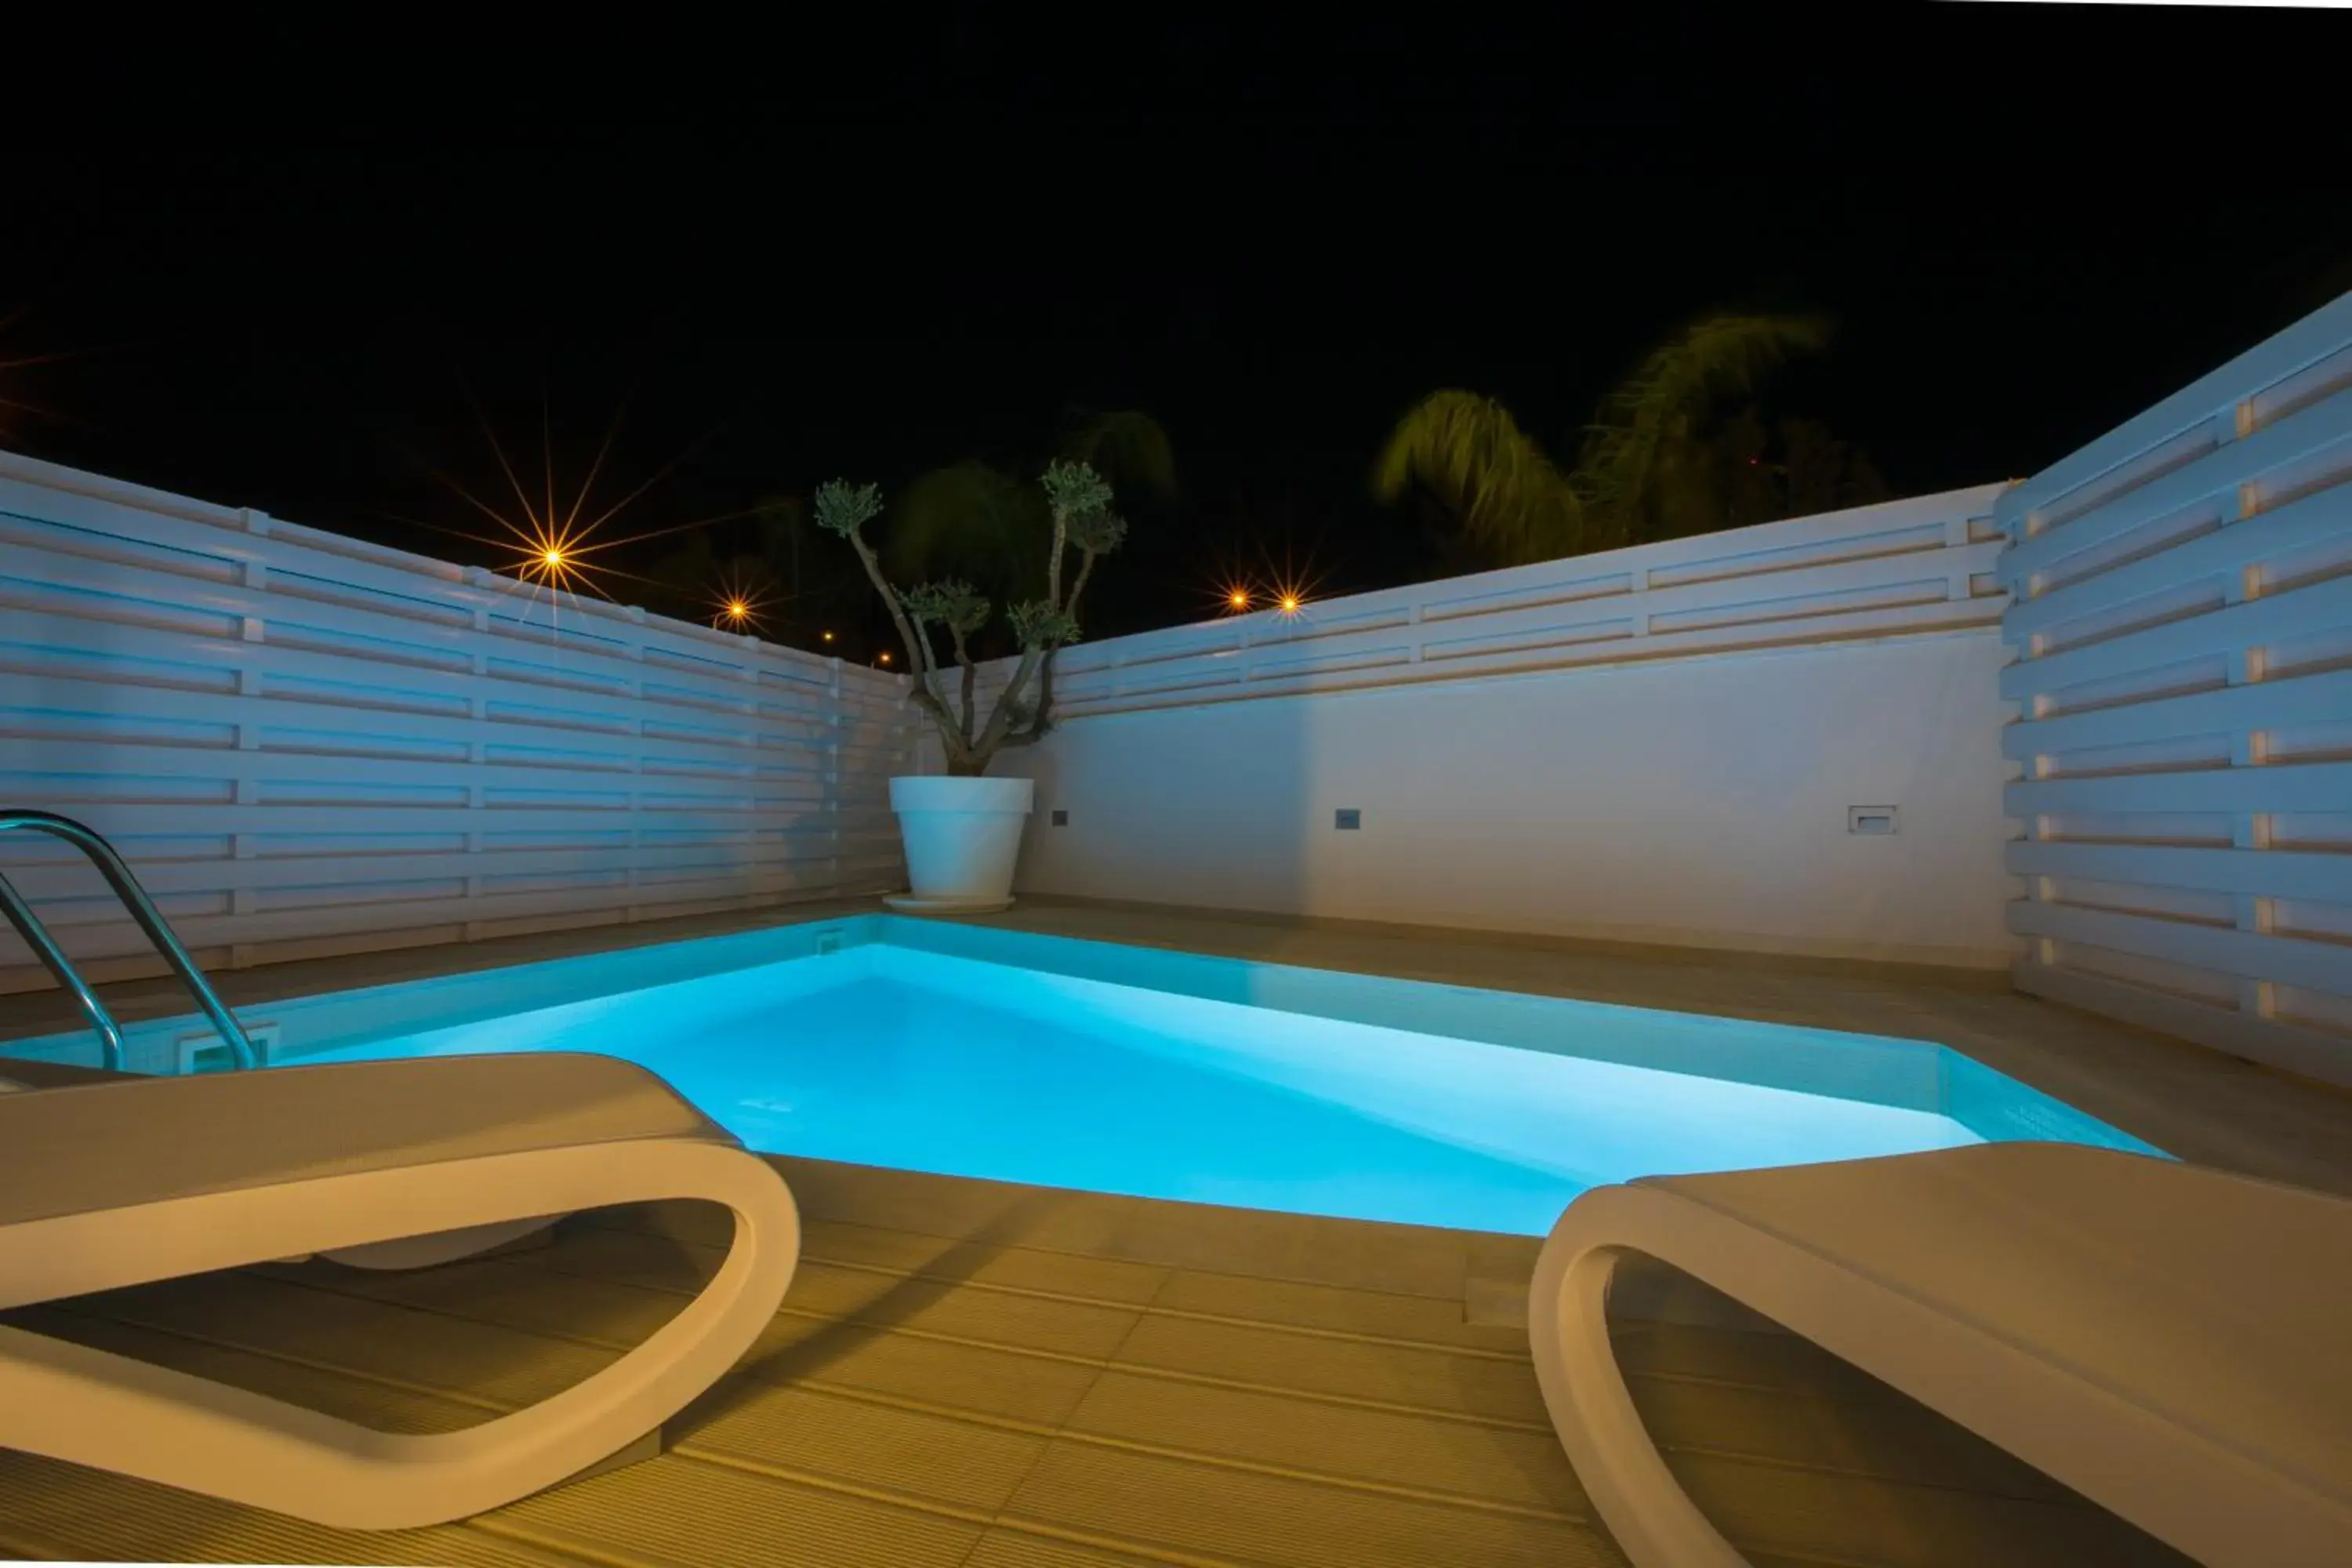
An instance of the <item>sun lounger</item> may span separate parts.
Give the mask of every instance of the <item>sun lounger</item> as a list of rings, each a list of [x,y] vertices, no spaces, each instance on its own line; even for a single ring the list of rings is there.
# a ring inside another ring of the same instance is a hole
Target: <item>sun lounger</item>
[[[461,1519],[528,1495],[629,1449],[729,1371],[770,1321],[797,1266],[798,1215],[781,1176],[650,1074],[613,1058],[562,1052],[328,1065],[173,1078],[142,1078],[0,1094],[0,1309],[311,1253],[381,1247],[381,1261],[412,1263],[466,1254],[569,1212],[628,1202],[696,1198],[727,1205],[735,1214],[734,1243],[716,1276],[675,1318],[608,1368],[533,1406],[453,1434],[385,1434],[205,1379],[0,1325],[0,1444],[340,1526],[388,1529]]]
[[[1644,1430],[1612,1353],[1603,1310],[1612,1271],[1633,1252],[1670,1263],[1935,1409],[2199,1561],[2279,1567],[2352,1563],[2352,1201],[2146,1156],[2056,1143],[2006,1143],[1836,1163],[1640,1181],[1588,1191],[1565,1210],[1542,1252],[1529,1296],[1530,1344],[1549,1414],[1579,1476],[1622,1546],[1642,1568],[1717,1568],[1744,1561],[1684,1494]]]

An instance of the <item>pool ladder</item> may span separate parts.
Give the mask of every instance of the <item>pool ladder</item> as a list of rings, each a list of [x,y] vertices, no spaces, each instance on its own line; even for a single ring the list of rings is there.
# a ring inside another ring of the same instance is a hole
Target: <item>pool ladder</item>
[[[43,833],[74,845],[91,861],[172,970],[178,975],[229,1047],[239,1068],[257,1068],[259,1057],[247,1031],[224,1004],[116,850],[96,830],[65,816],[36,810],[0,810],[0,835],[15,829]],[[16,889],[0,873],[0,908],[41,962],[74,998],[100,1037],[104,1068],[119,1071],[124,1068],[121,1028]]]

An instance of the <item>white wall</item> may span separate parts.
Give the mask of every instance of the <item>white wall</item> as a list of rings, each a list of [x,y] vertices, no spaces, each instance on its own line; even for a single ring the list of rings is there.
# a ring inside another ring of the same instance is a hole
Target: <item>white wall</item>
[[[2003,837],[1996,684],[2002,656],[1997,637],[1978,632],[1910,642],[1184,709],[1077,721],[1022,765],[1042,784],[1021,879],[1024,889],[1093,897],[1521,931],[1996,966],[2010,953],[2000,918],[2008,884],[1993,848]],[[1849,805],[1897,805],[1895,837],[1848,834]],[[1335,810],[1360,810],[1360,830],[1335,830]]]
[[[550,605],[512,581],[270,519],[0,453],[0,807],[37,807],[84,820],[112,840],[206,967],[732,908],[899,886],[899,856],[883,780],[909,765],[914,731],[902,679],[595,601]],[[0,837],[0,867],[94,979],[162,970],[87,863],[56,841],[16,831]],[[0,924],[0,993],[52,984],[12,931]]]
[[[1091,898],[1998,968],[2014,950],[2003,925],[2000,664],[1990,488],[1334,601],[1291,623],[1259,616],[1071,649],[1065,723],[1045,742],[999,764],[1041,784],[1020,878],[1024,889]],[[1849,806],[1896,806],[1895,836],[1850,834]],[[1360,830],[1334,828],[1339,808],[1361,811]]]
[[[2004,746],[2021,776],[2007,794],[2025,836],[2009,847],[2009,866],[2024,879],[2009,923],[2029,944],[2015,973],[2020,987],[2313,1076],[2352,1084],[2352,295],[2345,296],[2016,489],[1998,510],[2011,540],[1999,570],[2017,595],[2005,629],[2019,656],[2002,689],[2022,710]]]

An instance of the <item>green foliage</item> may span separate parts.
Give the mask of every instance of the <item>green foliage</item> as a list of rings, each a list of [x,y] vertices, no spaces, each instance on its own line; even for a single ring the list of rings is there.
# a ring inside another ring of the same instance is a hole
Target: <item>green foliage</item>
[[[1114,496],[1110,486],[1091,465],[1082,461],[1056,459],[1049,464],[1040,479],[1056,522],[1066,527],[1077,521],[1107,512]]]
[[[1017,546],[1033,534],[1025,522],[1040,510],[1052,524],[1041,563],[1047,594],[1011,604],[1005,618],[1023,654],[984,727],[976,709],[976,667],[967,640],[990,621],[991,599],[964,576],[950,576],[898,589],[861,529],[883,510],[878,487],[833,479],[817,488],[814,508],[816,524],[849,542],[906,643],[916,701],[931,719],[942,740],[950,773],[981,774],[999,747],[1039,739],[1050,723],[1052,653],[1080,636],[1076,609],[1097,560],[1122,544],[1129,524],[1113,508],[1114,489],[1090,464],[1077,458],[1050,462],[1036,488],[1011,489],[999,470],[972,462],[934,471],[917,481],[915,505],[903,501],[893,521],[902,526],[914,521],[926,551],[965,550],[993,536]],[[962,673],[960,695],[941,690],[931,626],[947,627]],[[1075,548],[1080,557],[1075,572],[1065,574],[1065,558]]]
[[[1787,461],[1773,461],[1773,443],[1751,406],[1719,418],[1723,405],[1751,397],[1769,372],[1793,356],[1824,346],[1827,324],[1808,317],[1713,315],[1688,325],[1654,351],[1602,402],[1584,433],[1574,466],[1565,469],[1495,400],[1459,389],[1424,397],[1397,423],[1375,464],[1370,484],[1375,497],[1391,503],[1414,494],[1436,504],[1477,564],[1513,564],[1798,514],[1825,495],[1881,492],[1874,469],[1816,426],[1784,420],[1778,433]]]
[[[1007,616],[1016,637],[1024,649],[1046,649],[1077,640],[1080,634],[1076,618],[1066,610],[1046,598],[1018,603],[1008,609]]]
[[[1058,444],[1058,457],[1088,465],[1121,493],[1133,497],[1141,496],[1163,503],[1176,497],[1177,480],[1171,443],[1165,428],[1149,415],[1133,409],[1092,414],[1074,420]]]
[[[1582,504],[1565,476],[1501,403],[1466,391],[1451,389],[1431,394],[1407,413],[1392,431],[1375,466],[1372,489],[1377,500],[1392,503],[1419,489],[1444,505],[1462,532],[1499,558],[1535,561],[1558,544],[1574,549],[1581,535]]]
[[[1700,531],[1727,524],[1702,475],[1709,458],[1698,435],[1710,412],[1727,399],[1748,396],[1765,374],[1798,353],[1818,351],[1827,343],[1827,325],[1811,318],[1717,315],[1696,321],[1657,348],[1602,402],[1584,441],[1575,470],[1575,485],[1601,523],[1601,547]]]
[[[1129,525],[1123,516],[1106,507],[1099,510],[1074,517],[1068,522],[1066,531],[1069,543],[1086,554],[1100,556],[1113,552],[1125,542]]]
[[[853,485],[836,479],[819,485],[814,495],[814,510],[816,525],[826,531],[848,540],[857,536],[864,524],[880,514],[883,510],[878,484]]]
[[[988,623],[992,605],[966,582],[950,579],[923,584],[903,591],[900,597],[909,616],[919,627],[929,623],[944,626],[959,638],[966,637]]]

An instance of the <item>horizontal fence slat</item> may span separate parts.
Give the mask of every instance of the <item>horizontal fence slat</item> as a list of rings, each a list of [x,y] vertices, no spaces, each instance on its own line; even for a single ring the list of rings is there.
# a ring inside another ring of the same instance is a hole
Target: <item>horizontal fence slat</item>
[[[2333,629],[2352,621],[2352,578],[2338,578],[2280,594],[2252,599],[2203,615],[2013,664],[2002,672],[2002,696],[2016,701],[2071,685],[2128,675],[2205,654],[2225,654],[2268,642]]]
[[[2032,599],[2012,600],[2004,616],[2004,629],[2011,641],[2022,645],[2034,635],[2094,614],[2125,606],[2198,579],[2221,580],[2245,568],[2336,536],[2343,531],[2343,497],[2322,491],[2221,526],[2215,531],[2116,568],[2068,582]]]
[[[2352,669],[2252,683],[2021,721],[2009,726],[2003,736],[2004,753],[2014,760],[2077,748],[2108,746],[2219,731],[2242,731],[2326,719],[2352,712]]]
[[[2189,1040],[2245,1059],[2262,1061],[2318,1080],[2338,1079],[2344,1046],[2341,1037],[2329,1031],[2199,1003],[2190,999],[2082,971],[2022,961],[2013,970],[2014,982],[2021,991]]]
[[[2230,441],[2106,504],[2095,508],[2048,531],[2021,539],[2004,557],[2000,569],[2005,583],[2014,590],[2064,559],[2210,499],[2261,479],[2265,474],[2352,437],[2352,388],[2239,440]]]
[[[2005,518],[2042,508],[2128,463],[2134,458],[2230,409],[2232,405],[2318,362],[2352,341],[2352,293],[2347,293],[2023,482],[2003,499],[2000,514]]]
[[[2019,900],[2011,905],[2011,928],[2024,934],[2132,953],[2188,968],[2336,993],[2352,992],[2352,946],[2033,900]]]
[[[2024,884],[2008,922],[2027,942],[2015,972],[2021,988],[2170,1031],[2295,1071],[2352,1085],[2352,295],[2345,296],[2000,498],[1996,511],[2010,540],[1996,575],[2017,593],[2003,623],[2017,658],[2001,672],[2000,692],[2021,713],[2003,733],[2003,753],[2029,775],[2005,786],[2005,806],[2025,827],[2005,861]]]
[[[2203,848],[2017,840],[2007,846],[2007,868],[2016,875],[2076,879],[2094,883],[2127,884],[2281,898],[2341,900],[2352,890],[2352,859],[2340,853],[2269,849]]]
[[[1856,638],[1986,633],[1995,626],[2006,600],[1991,582],[2001,544],[1991,521],[2000,486],[1985,487],[1313,603],[1293,616],[1270,611],[1074,646],[1056,657],[1056,713],[1067,720],[1180,706],[1833,644]],[[983,670],[983,692],[993,695],[1011,668],[1000,660]]]
[[[152,491],[0,452],[0,517],[96,535],[88,544],[101,549],[110,536],[135,544],[158,544],[240,568],[255,565],[391,596],[437,601],[469,616],[478,609],[501,613],[516,608],[517,581],[273,520],[258,536],[237,524],[241,513]],[[666,651],[709,654],[712,648],[749,643],[768,661],[799,667],[819,679],[830,678],[834,661],[817,655],[658,616],[632,619],[632,611],[592,597],[579,600],[573,614],[602,635],[618,635],[624,626],[646,646]],[[848,665],[838,672],[844,685],[893,697],[903,688],[899,677]],[[138,514],[137,533],[125,536],[110,525],[126,504]]]
[[[913,769],[919,736],[903,678],[595,601],[562,605],[557,626],[517,624],[528,599],[511,580],[0,453],[0,804],[61,811],[116,840],[191,946],[237,963],[874,890],[900,876],[887,778]],[[154,958],[85,865],[56,843],[15,833],[0,843],[0,865],[51,923],[68,952],[115,973],[148,973]],[[0,991],[48,984],[13,933],[0,940]]]
[[[2014,816],[2099,813],[2196,813],[2319,812],[2343,810],[2352,798],[2352,763],[2314,763],[2136,775],[2128,780],[2126,791],[2113,778],[2020,780],[2005,786],[2007,808]]]

